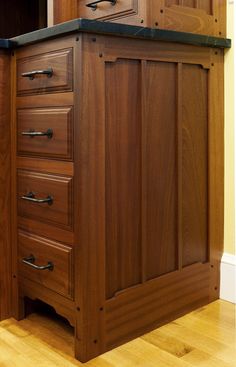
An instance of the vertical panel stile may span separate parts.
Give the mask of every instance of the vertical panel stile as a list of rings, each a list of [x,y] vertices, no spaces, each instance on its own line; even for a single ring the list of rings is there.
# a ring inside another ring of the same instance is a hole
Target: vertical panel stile
[[[141,211],[141,220],[142,218],[141,224],[142,252],[141,256],[142,272],[142,281],[143,283],[147,280],[146,265],[147,244],[146,241],[147,222],[146,211],[146,205],[145,194],[147,185],[146,184],[146,178],[147,176],[145,160],[146,150],[146,143],[147,139],[146,135],[147,131],[145,122],[146,118],[147,89],[146,82],[147,76],[146,72],[147,68],[147,61],[142,59],[141,64],[141,104],[142,108],[141,127],[141,135],[142,143],[141,141],[142,151],[141,174],[142,179],[141,198],[142,196]]]
[[[105,122],[105,99],[104,60],[101,56],[102,42],[99,38],[95,43],[90,35],[82,35],[79,41],[76,57],[76,91],[79,96],[79,105],[75,105],[75,116],[79,116],[75,121],[75,155],[76,159],[75,182],[75,226],[76,260],[75,267],[76,271],[75,296],[77,311],[75,350],[76,357],[83,361],[90,359],[103,352],[105,348],[104,324],[105,288]],[[80,87],[83,93],[79,93]]]
[[[182,142],[183,138],[182,133],[183,106],[183,86],[182,81],[183,77],[182,73],[183,67],[182,63],[178,63],[177,70],[177,134],[178,134],[177,138],[178,160],[178,269],[181,270],[182,268],[182,255],[183,243],[182,224],[183,226],[182,219],[182,188],[183,190],[182,183],[182,158],[183,160]]]

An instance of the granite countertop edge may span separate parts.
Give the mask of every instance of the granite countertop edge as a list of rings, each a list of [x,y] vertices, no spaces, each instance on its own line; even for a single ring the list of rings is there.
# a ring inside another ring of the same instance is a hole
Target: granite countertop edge
[[[122,37],[170,42],[178,43],[217,48],[231,48],[231,40],[217,37],[197,34],[167,30],[157,29],[109,22],[96,21],[82,18],[78,18],[67,22],[56,25],[52,27],[42,29],[15,37],[8,40],[0,39],[0,48],[16,48],[49,39],[77,32],[83,32],[101,34],[112,35]]]

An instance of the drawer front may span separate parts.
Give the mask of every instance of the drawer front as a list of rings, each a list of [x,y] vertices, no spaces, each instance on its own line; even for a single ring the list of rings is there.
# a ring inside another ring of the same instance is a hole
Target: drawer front
[[[18,252],[19,276],[24,277],[36,282],[64,296],[71,298],[73,289],[72,285],[72,249],[56,242],[52,241],[21,231],[18,235]]]
[[[28,155],[71,160],[73,151],[72,140],[73,133],[72,129],[73,119],[72,107],[66,107],[62,108],[47,108],[21,109],[17,111],[17,146],[19,155]]]
[[[72,229],[72,178],[70,177],[45,174],[23,170],[18,170],[18,214],[21,216],[59,226],[68,229]]]
[[[125,16],[138,14],[139,8],[139,4],[140,0],[132,0],[102,1],[96,4],[95,5],[96,1],[88,0],[79,0],[79,11],[80,17],[84,18],[95,19],[110,19]]]
[[[68,91],[72,91],[73,87],[73,53],[72,49],[65,49],[39,55],[35,55],[17,60],[17,95],[23,95],[38,94]]]

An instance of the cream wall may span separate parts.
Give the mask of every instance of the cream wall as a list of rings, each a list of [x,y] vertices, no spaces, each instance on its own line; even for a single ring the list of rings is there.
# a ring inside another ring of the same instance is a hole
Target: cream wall
[[[233,46],[230,50],[226,51],[225,58],[225,226],[224,237],[225,251],[226,253],[235,254],[235,179],[234,175],[235,169],[235,153],[234,149],[235,143],[234,121],[235,123],[234,98],[234,59],[235,51]],[[234,1],[228,0],[227,19],[227,37],[233,40],[234,36],[234,14],[235,6]]]

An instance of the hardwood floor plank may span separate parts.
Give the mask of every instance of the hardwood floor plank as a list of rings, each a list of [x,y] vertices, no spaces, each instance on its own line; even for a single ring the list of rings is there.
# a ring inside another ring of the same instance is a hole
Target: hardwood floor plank
[[[236,306],[222,301],[218,301],[199,309],[146,335],[105,354],[85,364],[75,361],[73,353],[73,329],[62,318],[55,316],[49,316],[44,313],[33,313],[21,322],[11,319],[0,322],[0,367],[23,367],[27,366],[50,367],[149,367],[236,367],[235,319]]]

